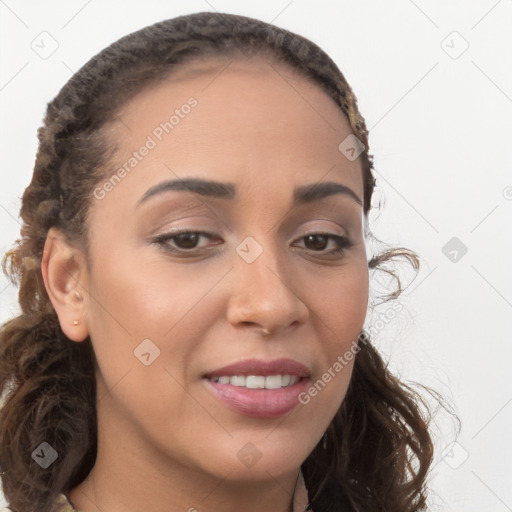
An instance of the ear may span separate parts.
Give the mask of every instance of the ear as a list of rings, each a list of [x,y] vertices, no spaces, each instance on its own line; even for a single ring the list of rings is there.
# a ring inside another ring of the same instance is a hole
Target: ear
[[[61,231],[53,227],[47,233],[41,264],[41,270],[46,290],[59,319],[60,326],[65,335],[70,339],[77,342],[84,341],[89,334],[87,322],[88,288],[88,279],[85,255],[79,250],[69,244]]]

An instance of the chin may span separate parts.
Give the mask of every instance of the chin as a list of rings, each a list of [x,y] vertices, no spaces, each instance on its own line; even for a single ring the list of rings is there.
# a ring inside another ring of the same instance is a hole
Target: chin
[[[270,429],[253,435],[248,434],[230,439],[225,443],[218,443],[216,453],[212,453],[214,465],[210,467],[210,471],[223,478],[229,475],[228,479],[232,481],[244,481],[267,480],[272,477],[277,478],[297,471],[314,447],[318,441],[312,440],[303,442],[304,450],[297,449],[300,442],[299,438],[289,433],[280,436],[275,432],[269,436]]]

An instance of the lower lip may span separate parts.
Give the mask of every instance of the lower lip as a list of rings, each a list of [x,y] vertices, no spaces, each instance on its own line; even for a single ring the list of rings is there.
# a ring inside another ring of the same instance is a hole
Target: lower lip
[[[276,418],[290,411],[300,403],[298,398],[301,392],[306,391],[308,379],[302,377],[298,382],[291,386],[278,389],[249,389],[244,387],[210,381],[209,379],[203,379],[207,385],[215,394],[219,398],[230,408],[239,413],[250,416],[264,418]]]

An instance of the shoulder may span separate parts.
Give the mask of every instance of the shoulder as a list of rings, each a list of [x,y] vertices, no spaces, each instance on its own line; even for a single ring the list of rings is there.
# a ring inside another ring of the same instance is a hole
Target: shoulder
[[[59,494],[55,500],[52,507],[51,512],[81,512],[74,509],[64,494]],[[15,512],[8,506],[0,508],[0,512]]]
[[[78,512],[80,511],[75,510],[67,498],[65,494],[62,493],[58,495],[58,496],[54,502],[51,512]]]

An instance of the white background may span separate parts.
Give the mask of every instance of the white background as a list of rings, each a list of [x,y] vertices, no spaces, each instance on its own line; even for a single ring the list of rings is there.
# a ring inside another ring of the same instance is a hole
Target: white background
[[[370,131],[370,151],[374,154],[377,182],[375,197],[384,203],[380,215],[372,219],[374,233],[386,242],[415,250],[423,259],[420,273],[400,299],[404,310],[380,332],[377,344],[390,359],[392,368],[406,378],[432,386],[452,403],[463,424],[455,447],[455,428],[448,415],[441,413],[436,421],[436,463],[431,473],[431,510],[465,512],[504,512],[512,509],[512,381],[510,377],[512,310],[511,236],[512,202],[511,142],[512,130],[512,2],[508,0],[453,1],[449,2],[418,0],[325,1],[283,0],[268,1],[198,0],[185,2],[69,0],[44,2],[0,0],[0,89],[1,123],[0,252],[4,255],[18,235],[20,198],[30,179],[36,151],[36,134],[47,104],[76,70],[100,50],[126,34],[163,19],[193,12],[214,10],[252,16],[302,34],[327,50],[353,87]],[[16,291],[0,275],[0,323],[17,314]],[[32,49],[46,30],[58,42],[58,49],[45,60]],[[452,262],[441,250],[453,236],[469,249]]]

